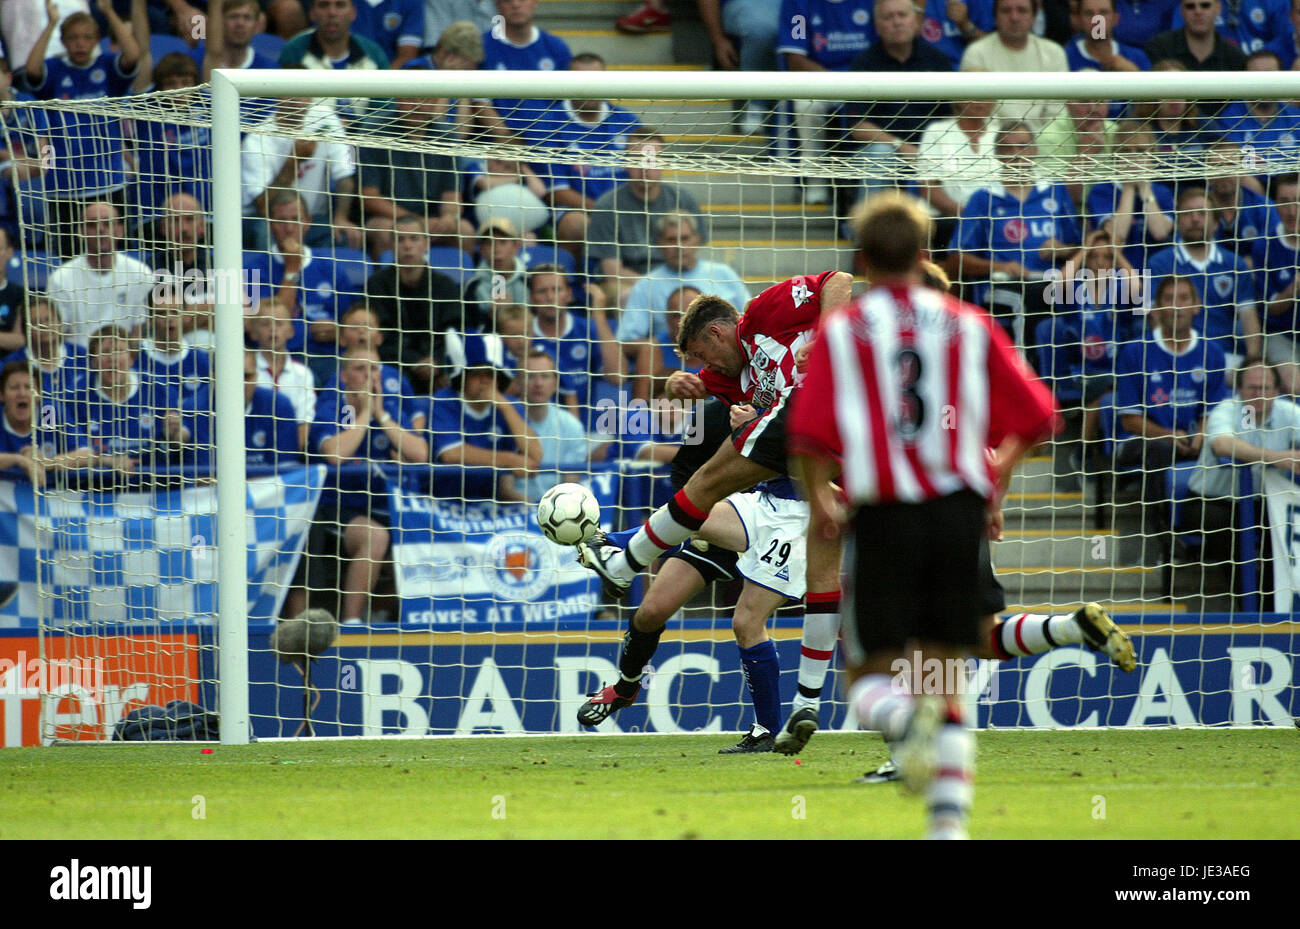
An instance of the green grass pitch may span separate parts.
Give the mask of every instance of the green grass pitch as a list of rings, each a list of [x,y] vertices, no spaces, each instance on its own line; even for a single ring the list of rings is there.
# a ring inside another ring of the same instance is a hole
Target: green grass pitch
[[[0,839],[265,838],[703,838],[917,838],[924,830],[922,802],[891,785],[857,786],[849,781],[885,759],[883,747],[875,735],[821,733],[798,760],[777,755],[717,756],[735,735],[534,737],[265,743],[203,751],[199,744],[135,746],[70,746],[0,749]],[[980,733],[973,838],[1300,839],[1300,734],[1293,729]]]

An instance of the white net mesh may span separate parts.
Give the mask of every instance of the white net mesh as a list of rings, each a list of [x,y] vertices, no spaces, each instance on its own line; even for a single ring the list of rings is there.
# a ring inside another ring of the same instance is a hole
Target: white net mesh
[[[1213,436],[1261,416],[1265,434],[1237,435],[1275,452],[1281,476],[1300,437],[1294,353],[1298,138],[1280,101],[1201,103],[863,101],[819,108],[791,100],[765,106],[766,137],[734,136],[731,100],[500,101],[373,100],[364,119],[341,120],[329,100],[245,100],[242,151],[212,151],[208,88],[3,109],[22,220],[11,278],[27,290],[26,341],[51,419],[34,425],[48,456],[90,452],[49,467],[37,494],[15,495],[20,588],[6,616],[76,633],[58,640],[73,658],[103,663],[117,695],[51,705],[44,737],[104,736],[129,702],[212,701],[216,570],[211,309],[222,287],[237,287],[246,306],[248,503],[253,731],[260,735],[573,730],[582,695],[613,676],[629,608],[605,601],[592,574],[539,534],[531,506],[553,483],[576,479],[596,492],[607,530],[633,528],[669,496],[681,417],[662,401],[680,312],[697,293],[718,293],[737,305],[792,276],[853,267],[849,209],[872,190],[897,186],[928,199],[935,217],[934,255],[964,297],[992,310],[1055,392],[1068,428],[1016,474],[1005,503],[1006,533],[992,554],[1013,620],[990,634],[979,722],[992,725],[1222,724],[1289,719],[1296,652],[1290,603],[1273,595],[1291,575],[1289,485],[1264,489],[1263,472]],[[643,701],[619,718],[624,729],[738,728],[751,717],[730,625],[739,582],[708,586],[669,627]],[[1084,601],[1102,601],[1138,641],[1139,673],[1122,676],[1073,632],[1061,643],[1020,614],[1068,614]],[[243,266],[217,269],[211,258],[212,163],[236,157],[242,168]],[[342,638],[314,662],[267,639],[273,621],[311,606],[344,622]],[[800,629],[798,606],[768,624],[784,661],[783,694],[794,691]],[[1268,356],[1268,405],[1235,389],[1229,375],[1244,356]],[[112,151],[121,124],[121,185],[100,190],[84,180]],[[65,165],[69,132],[98,141]]]

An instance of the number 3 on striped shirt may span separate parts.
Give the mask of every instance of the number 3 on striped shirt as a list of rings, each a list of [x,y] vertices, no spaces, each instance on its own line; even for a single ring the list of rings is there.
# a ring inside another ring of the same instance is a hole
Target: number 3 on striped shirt
[[[917,389],[923,373],[922,358],[913,348],[905,348],[898,351],[895,358],[899,390],[899,406],[896,422],[897,433],[901,441],[911,443],[920,431],[925,420],[926,410],[924,400]]]

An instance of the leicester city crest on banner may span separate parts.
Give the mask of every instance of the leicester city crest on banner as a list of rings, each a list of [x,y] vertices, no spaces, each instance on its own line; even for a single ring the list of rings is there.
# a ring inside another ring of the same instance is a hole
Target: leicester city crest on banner
[[[509,601],[532,601],[549,588],[554,579],[555,566],[551,546],[543,536],[518,533],[496,536],[484,550],[483,571],[490,589],[499,599]]]

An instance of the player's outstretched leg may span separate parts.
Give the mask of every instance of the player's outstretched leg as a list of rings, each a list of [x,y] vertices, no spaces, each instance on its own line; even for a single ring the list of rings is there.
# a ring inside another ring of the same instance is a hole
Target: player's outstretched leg
[[[586,727],[598,726],[616,712],[634,703],[640,691],[640,682],[646,666],[657,649],[658,643],[668,619],[705,586],[705,580],[698,569],[683,559],[672,558],[665,562],[635,614],[625,636],[619,659],[620,679],[614,683],[601,688],[578,710],[577,717],[580,724]]]
[[[1088,603],[1069,614],[1050,615],[1023,613],[1003,619],[993,619],[993,625],[985,641],[989,648],[980,650],[979,657],[1006,659],[1044,652],[1063,645],[1084,644],[1107,655],[1125,672],[1132,672],[1136,666],[1136,654],[1130,637],[1114,623],[1104,608],[1096,603]]]
[[[745,490],[764,480],[775,477],[779,473],[740,456],[732,444],[727,441],[666,505],[657,509],[623,549],[611,544],[607,538],[600,536],[578,546],[579,562],[600,576],[607,595],[622,600],[636,576],[645,566],[668,550],[685,542],[702,527],[712,507],[732,493]]]

